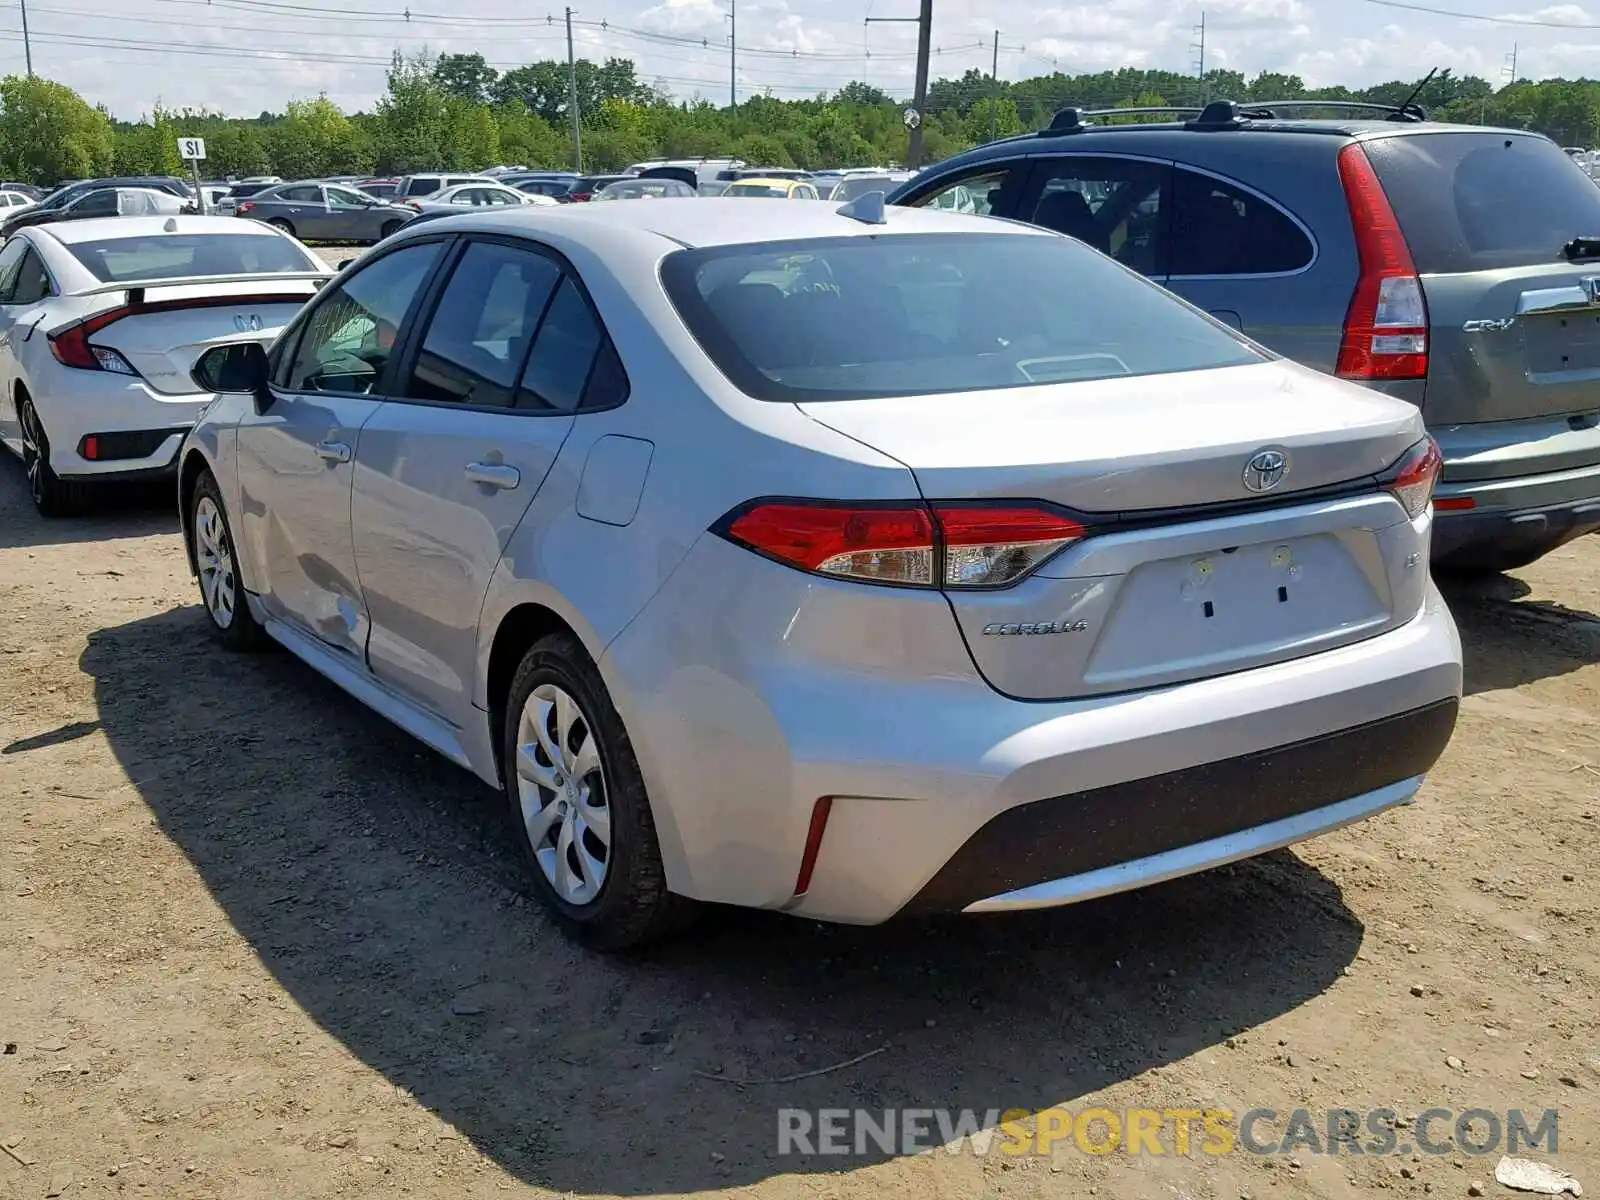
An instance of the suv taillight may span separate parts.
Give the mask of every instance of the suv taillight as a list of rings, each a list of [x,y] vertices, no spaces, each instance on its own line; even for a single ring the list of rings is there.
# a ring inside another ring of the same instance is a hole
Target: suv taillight
[[[1428,316],[1422,286],[1397,219],[1368,158],[1360,144],[1347,145],[1339,154],[1338,169],[1350,212],[1361,273],[1346,317],[1336,370],[1340,377],[1359,381],[1424,379],[1428,370]]]
[[[865,582],[927,588],[995,588],[1018,582],[1059,550],[1086,535],[1085,525],[1048,506],[1029,502],[951,502],[878,504],[798,500],[777,500],[750,504],[726,517],[715,530],[735,543],[802,571]]]

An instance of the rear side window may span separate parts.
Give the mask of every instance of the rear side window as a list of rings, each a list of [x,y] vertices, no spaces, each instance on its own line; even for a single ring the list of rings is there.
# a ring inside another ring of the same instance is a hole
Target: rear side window
[[[418,399],[486,406],[508,407],[535,328],[560,277],[559,267],[545,257],[494,243],[473,243],[465,251],[436,307],[404,394]]]
[[[678,251],[663,261],[662,277],[669,295],[707,355],[739,389],[759,399],[795,402],[999,389],[1233,366],[1265,361],[1257,351],[1158,287],[1071,239],[1021,233],[856,236],[852,237]]]
[[[1450,273],[1560,263],[1562,247],[1575,237],[1600,236],[1600,189],[1561,148],[1543,138],[1512,133],[1429,133],[1372,139],[1362,143],[1398,219],[1418,270],[1423,273]]]
[[[516,403],[519,408],[573,412],[581,408],[605,407],[621,397],[585,395],[602,350],[608,347],[608,339],[592,309],[571,279],[566,277],[555,294],[535,339]],[[608,362],[602,376],[617,364]],[[601,385],[614,386],[601,379]]]
[[[1315,251],[1309,236],[1284,211],[1257,194],[1218,179],[1180,168],[1174,172],[1172,221],[1167,267],[1170,277],[1257,275],[1296,272],[1311,264]]]
[[[315,186],[298,186],[278,190],[271,198],[295,202],[320,202],[322,198],[320,189]]]

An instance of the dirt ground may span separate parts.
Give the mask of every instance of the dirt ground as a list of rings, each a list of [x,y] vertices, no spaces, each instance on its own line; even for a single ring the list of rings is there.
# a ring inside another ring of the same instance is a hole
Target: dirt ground
[[[0,455],[0,1043],[0,1197],[414,1197],[732,1195],[762,1200],[989,1197],[1333,1197],[1372,1193],[1511,1196],[1492,1179],[1496,1156],[1095,1156],[1063,1143],[1048,1157],[776,1155],[778,1108],[1262,1108],[1559,1110],[1559,1151],[1539,1154],[1600,1191],[1600,903],[1600,726],[1600,539],[1590,538],[1515,577],[1451,594],[1467,649],[1467,698],[1454,742],[1416,805],[1284,853],[1128,896],[1048,913],[850,930],[759,914],[715,914],[687,938],[641,961],[612,961],[574,950],[527,900],[496,796],[281,653],[236,658],[214,649],[164,496],[119,498],[110,514],[54,524],[33,517],[16,463]],[[886,1045],[860,1064],[793,1082],[735,1086],[701,1074],[771,1079],[825,1068]]]

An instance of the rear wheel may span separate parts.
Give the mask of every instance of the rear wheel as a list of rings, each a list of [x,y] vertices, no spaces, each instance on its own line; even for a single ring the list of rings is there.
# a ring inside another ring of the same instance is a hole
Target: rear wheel
[[[56,518],[78,515],[86,508],[87,486],[61,478],[50,465],[50,448],[46,433],[30,400],[23,397],[18,399],[17,406],[23,449],[23,461],[31,498],[41,517]]]
[[[272,218],[266,223],[294,237],[295,232],[293,226],[288,220],[281,218]]]
[[[504,721],[502,779],[518,841],[523,847],[536,893],[569,933],[598,950],[624,950],[657,940],[686,925],[695,910],[692,902],[669,892],[644,782],[626,731],[593,664],[581,646],[567,633],[540,638],[526,653],[509,689]]]
[[[223,645],[233,650],[254,650],[265,644],[265,633],[250,611],[237,570],[237,555],[219,486],[211,472],[207,469],[198,477],[193,494],[189,525],[191,545],[204,605]]]
[[[380,227],[380,239],[386,239],[398,231],[402,226],[402,222],[396,219],[387,221]]]

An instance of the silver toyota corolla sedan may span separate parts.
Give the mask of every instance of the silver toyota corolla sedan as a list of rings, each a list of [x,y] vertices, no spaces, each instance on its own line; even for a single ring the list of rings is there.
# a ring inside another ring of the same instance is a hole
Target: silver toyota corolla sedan
[[[506,795],[539,897],[591,945],[618,948],[661,936],[704,900],[859,924],[932,912],[989,913],[1058,905],[1136,887],[1290,844],[1410,800],[1451,736],[1462,680],[1458,635],[1427,571],[1436,452],[1416,408],[1281,360],[1078,241],[1014,224],[882,205],[874,195],[854,204],[619,204],[461,216],[403,231],[332,280],[272,345],[218,346],[200,360],[196,379],[219,396],[184,444],[180,489],[184,531],[211,624],[230,648],[273,641]]]

